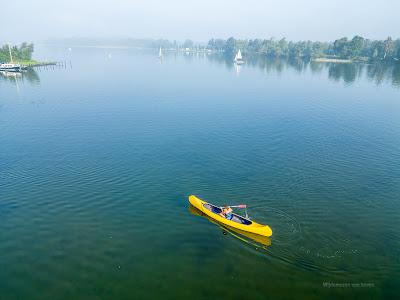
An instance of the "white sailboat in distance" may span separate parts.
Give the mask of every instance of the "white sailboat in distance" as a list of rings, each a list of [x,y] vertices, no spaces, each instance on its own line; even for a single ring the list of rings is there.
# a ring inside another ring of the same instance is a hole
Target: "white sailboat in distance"
[[[161,60],[163,57],[162,50],[161,46],[159,49],[159,55],[158,55]]]
[[[234,63],[238,65],[240,65],[244,63],[241,53],[240,49],[239,49],[234,59]]]

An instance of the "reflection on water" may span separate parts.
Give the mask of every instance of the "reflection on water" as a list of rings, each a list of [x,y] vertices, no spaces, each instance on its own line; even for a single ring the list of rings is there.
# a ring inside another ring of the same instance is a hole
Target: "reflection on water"
[[[376,298],[392,298],[399,293],[399,242],[400,146],[398,89],[390,85],[394,78],[399,78],[399,69],[392,66],[324,64],[301,61],[248,59],[236,78],[234,61],[215,55],[188,54],[165,52],[163,64],[159,64],[157,52],[114,49],[110,60],[110,50],[82,48],[71,51],[67,49],[38,51],[38,56],[62,61],[67,54],[75,65],[67,70],[35,68],[41,78],[38,85],[28,84],[29,73],[0,76],[0,299],[96,299],[100,298],[171,299],[272,298],[327,299],[327,290],[321,282],[374,282]],[[201,217],[193,216],[186,210],[188,194],[199,194],[222,205],[225,199],[241,199],[245,201],[254,220],[270,225],[275,231],[270,247],[230,228],[220,228]],[[339,298],[339,289],[331,299]]]
[[[40,84],[40,78],[36,71],[33,69],[28,69],[28,70],[21,72],[13,72],[1,71],[0,74],[0,81],[7,81],[17,85],[19,81],[25,81],[27,82],[35,85]]]
[[[237,76],[239,76],[241,71],[241,67],[243,66],[236,64],[235,65],[235,69]]]
[[[389,82],[393,85],[399,87],[400,85],[400,63],[374,63],[370,64],[358,63],[330,63],[310,61],[299,59],[267,59],[261,56],[252,56],[246,58],[246,66],[249,66],[262,69],[268,74],[274,72],[279,74],[288,69],[292,69],[300,73],[307,71],[317,74],[327,70],[328,78],[334,81],[342,81],[347,84],[351,84],[356,80],[363,76],[378,85],[384,82]],[[237,75],[241,72],[233,62],[232,58],[224,55],[210,55],[206,57],[212,62],[224,64],[229,68],[235,68]]]
[[[182,55],[185,61],[189,62],[193,60],[206,59],[212,63],[223,64],[229,69],[233,69],[238,77],[244,68],[249,67],[262,69],[267,75],[273,73],[280,74],[287,70],[294,70],[299,73],[309,71],[313,74],[327,73],[329,79],[336,82],[343,82],[348,85],[363,77],[378,85],[387,82],[396,87],[400,87],[400,63],[373,63],[369,64],[361,63],[336,63],[318,62],[300,59],[270,59],[260,56],[248,56],[244,66],[234,64],[232,57],[221,54],[211,54],[181,53],[172,52],[166,54],[166,59],[177,58],[178,55]],[[32,84],[40,84],[40,78],[37,72],[33,69],[29,69],[21,73],[0,71],[0,81],[8,81],[16,85],[18,81],[26,81]],[[109,61],[112,57],[110,52],[107,57]],[[158,60],[162,65],[164,57]]]

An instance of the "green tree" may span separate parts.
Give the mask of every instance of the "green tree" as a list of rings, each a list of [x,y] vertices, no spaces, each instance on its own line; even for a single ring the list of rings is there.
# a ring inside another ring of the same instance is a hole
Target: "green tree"
[[[397,39],[395,43],[396,47],[395,45],[396,50],[395,51],[395,56],[396,60],[400,60],[400,39]]]
[[[262,45],[262,40],[258,39],[254,39],[256,40],[250,40],[248,43],[248,50],[251,52],[259,53],[261,51]]]
[[[225,45],[225,49],[224,49],[226,54],[231,55],[235,53],[236,51],[236,40],[232,37],[231,37],[226,41]]]
[[[383,43],[383,55],[382,59],[384,59],[393,58],[394,56],[395,47],[395,43],[393,41],[391,37],[388,37]]]
[[[282,57],[283,56],[287,56],[288,54],[288,44],[285,38],[281,38],[283,39],[279,40],[278,45],[279,52],[278,53],[277,52],[278,56]]]
[[[194,44],[192,40],[188,39],[186,39],[182,46],[184,47],[182,48],[193,48]]]
[[[19,47],[14,45],[15,46],[11,46],[11,53],[13,57],[14,60],[31,60],[34,49],[34,45],[31,43],[22,43]],[[10,60],[9,51],[9,46],[7,45],[3,45],[0,49],[0,61],[3,62],[7,62]]]
[[[326,44],[321,42],[315,42],[312,44],[313,52],[312,57],[320,57],[324,55],[324,52],[326,52],[328,48]]]
[[[19,49],[20,57],[23,60],[30,60],[33,52],[34,48],[33,44],[30,44],[25,42],[24,44],[23,42]]]
[[[354,58],[355,57],[360,56],[362,50],[364,45],[364,38],[363,38],[360,36],[354,36],[352,40],[349,42],[348,47],[348,54],[349,56]]]
[[[271,37],[271,39],[263,41],[261,49],[261,53],[262,53],[267,56],[272,57],[276,56],[275,42]]]
[[[349,56],[348,45],[348,41],[347,37],[345,37],[334,41],[333,48],[334,54],[342,58],[346,58]]]

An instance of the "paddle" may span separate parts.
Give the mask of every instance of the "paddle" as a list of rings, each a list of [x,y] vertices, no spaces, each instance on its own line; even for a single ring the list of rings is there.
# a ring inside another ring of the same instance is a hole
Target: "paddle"
[[[247,208],[247,205],[243,204],[238,204],[240,205],[232,205],[229,207],[242,208]]]
[[[240,208],[245,209],[246,218],[249,219],[247,212],[247,205],[243,204],[238,204],[240,205],[232,205],[229,207],[234,208]]]

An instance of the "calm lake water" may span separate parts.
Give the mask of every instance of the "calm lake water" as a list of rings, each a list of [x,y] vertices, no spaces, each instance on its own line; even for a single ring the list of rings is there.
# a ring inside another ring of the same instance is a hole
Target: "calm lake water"
[[[0,74],[0,299],[329,299],[344,297],[394,298],[400,291],[400,66],[341,65],[249,59],[239,70],[223,57],[167,53],[161,64],[155,51],[83,48],[48,48],[41,46],[35,53],[37,58],[68,61],[66,67],[39,69],[16,78]],[[271,226],[274,232],[269,246],[225,230],[189,210],[187,198],[191,193],[218,205],[247,203],[252,219]]]

